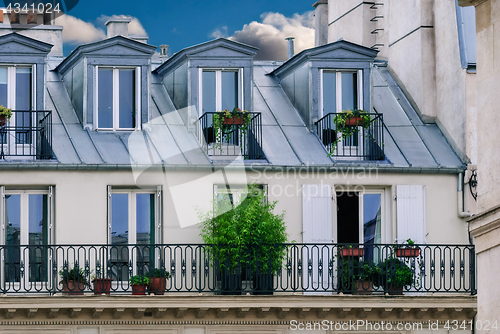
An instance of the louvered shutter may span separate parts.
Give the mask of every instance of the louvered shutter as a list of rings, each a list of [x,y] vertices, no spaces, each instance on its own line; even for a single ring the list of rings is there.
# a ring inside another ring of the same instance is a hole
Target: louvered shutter
[[[416,244],[424,244],[426,241],[425,206],[425,187],[422,185],[397,185],[397,237],[396,239],[397,243],[402,243],[410,237]]]
[[[305,294],[326,295],[331,294],[333,278],[329,271],[330,263],[333,259],[332,246],[318,245],[319,244],[331,244],[333,235],[332,220],[332,189],[330,185],[303,185],[303,242],[313,244],[303,248],[303,287],[306,291]],[[331,290],[327,293],[325,290]]]

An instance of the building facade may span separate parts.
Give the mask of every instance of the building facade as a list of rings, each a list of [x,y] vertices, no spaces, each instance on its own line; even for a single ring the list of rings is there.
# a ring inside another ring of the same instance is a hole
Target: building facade
[[[5,13],[0,35],[0,104],[12,109],[13,117],[0,130],[1,147],[0,176],[1,270],[0,333],[63,333],[86,334],[151,332],[156,333],[287,333],[303,329],[316,333],[353,332],[353,320],[363,332],[376,332],[382,321],[403,332],[454,330],[453,320],[469,333],[476,312],[475,249],[470,243],[464,210],[465,146],[424,115],[431,112],[415,102],[414,92],[403,89],[390,68],[392,62],[363,40],[347,38],[328,42],[295,55],[287,61],[253,61],[257,48],[225,39],[218,39],[184,49],[167,59],[141,37],[128,36],[127,19],[108,21],[108,39],[80,46],[63,59],[61,28],[44,24],[28,30],[9,22],[10,16]],[[224,278],[211,257],[211,245],[202,244],[199,213],[211,210],[214,196],[241,197],[247,184],[258,183],[269,201],[277,201],[276,212],[285,212],[290,243],[283,246],[282,266],[272,273],[272,290],[259,293],[255,277],[238,278],[242,286],[224,294]],[[411,281],[400,295],[394,295],[385,284],[374,285],[370,294],[354,292],[350,271],[360,261],[378,264],[395,257],[410,271]],[[128,279],[154,269],[169,270],[165,294],[133,295]],[[248,123],[230,126],[230,137],[217,131],[217,111],[236,108],[249,111]],[[77,282],[105,276],[110,282],[110,295],[95,294],[95,286],[65,287],[71,271]],[[366,109],[366,123],[340,124],[338,116],[348,109]],[[406,256],[396,252],[408,238],[416,242],[419,255]],[[339,126],[356,129],[346,138]],[[350,250],[363,249],[357,256]]]

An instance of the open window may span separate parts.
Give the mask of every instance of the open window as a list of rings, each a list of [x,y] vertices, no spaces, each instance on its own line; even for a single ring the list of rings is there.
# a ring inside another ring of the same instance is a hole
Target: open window
[[[28,291],[35,292],[49,290],[52,285],[52,264],[53,256],[51,246],[53,239],[53,187],[39,190],[11,189],[0,188],[1,197],[0,214],[1,228],[0,232],[1,254],[1,286],[3,291]]]
[[[141,84],[140,86],[141,71],[141,67],[129,68],[125,67],[123,68],[95,66],[95,105],[94,110],[96,110],[94,119],[95,121],[94,127],[99,130],[134,130],[140,128],[141,121],[140,117],[141,93]]]
[[[160,259],[160,249],[156,246],[161,243],[161,187],[154,189],[135,189],[119,188],[108,186],[108,216],[109,226],[108,243],[110,247],[111,273],[107,274],[125,289],[128,285],[128,279],[133,275],[147,275],[152,268],[158,267]],[[130,272],[130,265],[133,272]]]

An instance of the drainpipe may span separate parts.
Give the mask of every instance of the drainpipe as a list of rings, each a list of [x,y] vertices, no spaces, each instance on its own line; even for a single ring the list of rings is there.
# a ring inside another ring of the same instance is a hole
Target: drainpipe
[[[464,208],[464,184],[463,179],[464,181],[464,175],[463,173],[459,173],[458,182],[458,216],[461,218],[468,218],[474,215],[467,211],[469,210],[468,209],[468,205],[467,200],[465,200],[466,204]],[[461,210],[466,210],[464,211]]]

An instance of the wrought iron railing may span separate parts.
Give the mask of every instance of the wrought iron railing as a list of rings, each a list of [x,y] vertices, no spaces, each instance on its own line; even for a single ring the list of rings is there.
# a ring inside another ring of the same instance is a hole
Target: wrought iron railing
[[[246,160],[263,159],[265,158],[262,148],[262,122],[260,113],[253,112],[249,112],[250,118],[250,123],[244,126],[235,124],[223,125],[219,132],[215,131],[214,126],[214,116],[218,113],[212,112],[206,112],[200,117],[196,123],[196,134],[198,140],[208,155],[213,157],[220,156],[242,157]]]
[[[315,123],[317,127],[317,133],[322,143],[333,158],[342,158],[366,160],[384,160],[385,156],[384,152],[383,115],[376,113],[370,113],[364,114],[370,117],[371,121],[358,125],[351,121],[352,127],[351,136],[342,136],[341,132],[337,130],[335,117],[343,113],[330,113],[325,116]]]
[[[4,125],[0,126],[0,159],[22,157],[40,159],[52,159],[52,115],[51,111],[34,111],[12,110],[13,115],[9,123],[8,120]]]
[[[42,293],[49,294],[79,292],[92,293],[98,290],[97,281],[91,284],[93,276],[108,280],[110,294],[130,294],[132,290],[128,280],[136,275],[152,277],[156,269],[167,280],[161,292],[170,293],[259,294],[286,293],[321,294],[349,293],[358,294],[408,294],[447,293],[476,294],[475,250],[473,245],[418,245],[411,249],[398,248],[394,245],[287,244],[271,245],[251,245],[239,253],[233,251],[224,253],[224,247],[202,244],[162,245],[92,245],[70,246],[0,246],[1,270],[0,292],[5,294],[28,293]],[[230,254],[234,258],[223,257],[222,254]]]

